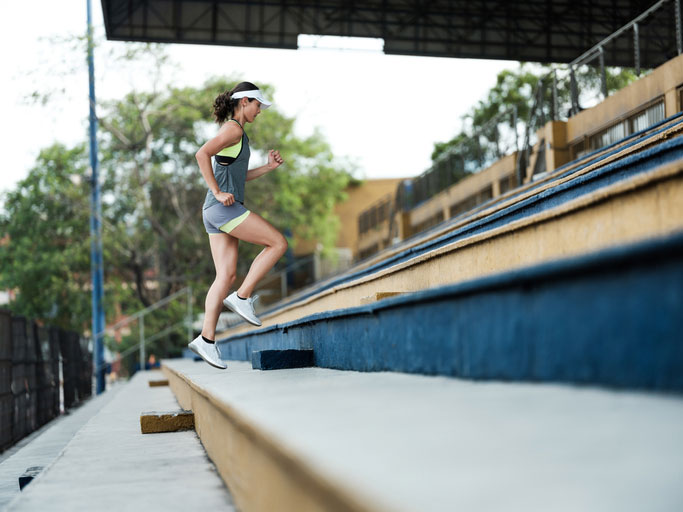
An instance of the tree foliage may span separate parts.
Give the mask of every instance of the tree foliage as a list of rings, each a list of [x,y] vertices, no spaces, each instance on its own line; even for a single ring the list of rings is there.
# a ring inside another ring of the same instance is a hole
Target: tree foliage
[[[194,158],[195,151],[218,130],[210,117],[214,97],[241,80],[216,77],[199,87],[163,87],[159,84],[147,91],[134,90],[114,100],[101,103],[98,114],[102,199],[102,218],[105,267],[105,302],[109,323],[118,314],[131,313],[191,284],[200,303],[215,273],[202,220],[202,206],[207,189]],[[89,187],[89,158],[84,144],[71,148],[57,144],[42,150],[33,171],[5,199],[4,212],[0,219],[3,241],[0,247],[0,284],[18,292],[11,306],[15,312],[83,331],[90,324]],[[264,163],[268,149],[279,149],[286,163],[278,169],[246,185],[247,206],[296,239],[315,239],[328,248],[335,242],[337,222],[333,206],[342,199],[351,174],[334,158],[329,146],[318,131],[303,139],[294,133],[295,119],[285,116],[274,105],[247,128],[252,150],[251,168]],[[262,248],[241,243],[238,274],[245,274],[252,258]],[[149,333],[162,328],[185,307],[181,304],[169,307],[171,312],[158,315],[157,326],[146,324]],[[162,78],[165,62],[162,54],[151,60],[159,69],[149,71]],[[268,95],[275,95],[273,86],[260,84]],[[139,58],[136,50],[128,57]]]
[[[201,220],[201,208],[207,188],[195,162],[194,153],[218,128],[210,122],[212,101],[218,93],[233,87],[237,81],[214,78],[199,88],[172,89],[161,93],[130,93],[122,99],[105,105],[103,119],[102,164],[106,172],[109,194],[105,196],[104,216],[116,222],[126,235],[118,237],[127,254],[124,268],[130,280],[135,282],[140,299],[145,304],[173,292],[182,278],[202,279],[213,272],[211,259],[207,257],[207,240]],[[303,239],[315,239],[330,246],[336,237],[334,204],[341,200],[349,175],[336,164],[329,146],[317,132],[304,140],[293,133],[294,120],[271,108],[253,124],[246,127],[252,149],[252,167],[265,161],[266,152],[273,147],[279,149],[285,161],[284,165],[265,176],[247,183],[247,206],[281,229]],[[260,248],[242,243],[239,271],[246,272],[250,260]],[[153,266],[157,272],[158,295],[146,288],[144,274]],[[263,85],[266,94],[273,94],[272,87]]]
[[[43,319],[65,328],[76,327],[81,328],[83,319],[89,316],[90,308],[88,291],[90,280],[88,184],[83,180],[88,166],[85,145],[69,148],[56,144],[39,152],[36,165],[25,179],[19,182],[16,189],[6,195],[4,207],[5,211],[0,220],[2,243],[0,247],[0,287],[18,292],[12,306],[14,311],[29,317]]]
[[[517,144],[522,145],[523,125],[529,124],[530,131],[534,132],[550,119],[567,119],[571,106],[571,91],[568,73],[556,72],[556,99],[558,112],[554,112],[553,89],[553,67],[523,63],[515,70],[504,70],[497,75],[496,83],[478,103],[463,116],[463,129],[449,141],[436,143],[431,157],[435,162],[444,154],[455,149],[460,157],[464,159],[466,169],[470,172],[475,172],[515,150]],[[598,70],[593,67],[584,66],[576,74],[579,92],[579,105],[583,106],[600,97],[601,80]],[[625,68],[606,68],[606,83],[608,94],[620,89],[637,78],[633,70]],[[537,100],[540,83],[541,100],[532,117],[532,110]],[[515,141],[515,129],[520,140]]]

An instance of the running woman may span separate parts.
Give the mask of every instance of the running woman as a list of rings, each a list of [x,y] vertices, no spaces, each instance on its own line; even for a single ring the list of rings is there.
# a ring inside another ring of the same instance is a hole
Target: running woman
[[[284,254],[287,248],[287,240],[273,226],[261,217],[245,208],[245,182],[262,176],[280,166],[284,162],[278,150],[269,150],[267,165],[248,170],[248,164],[250,153],[248,137],[244,129],[245,125],[254,121],[261,111],[271,106],[259,89],[251,82],[242,82],[229,91],[221,94],[214,100],[214,116],[220,127],[217,135],[202,146],[195,154],[201,173],[209,188],[203,207],[203,221],[208,234],[211,252],[216,271],[216,277],[206,296],[204,322],[201,334],[187,346],[211,365],[220,369],[226,369],[215,342],[215,331],[219,315],[224,305],[253,325],[260,326],[261,322],[255,314],[253,306],[256,296],[252,296],[255,286]],[[236,271],[239,240],[264,246],[263,250],[254,260],[241,286],[229,295],[229,291],[236,277]],[[213,168],[210,157],[214,157]]]

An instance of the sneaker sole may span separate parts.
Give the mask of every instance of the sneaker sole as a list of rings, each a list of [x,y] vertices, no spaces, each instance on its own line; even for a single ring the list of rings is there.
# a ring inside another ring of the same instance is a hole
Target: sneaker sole
[[[207,359],[195,349],[192,345],[188,344],[188,348],[194,353],[201,358],[207,363],[213,367],[219,369],[227,369],[227,364],[225,367],[219,366],[218,366],[209,360]]]
[[[242,313],[232,306],[232,304],[226,300],[223,301],[223,304],[229,309],[239,316],[252,325],[256,326],[260,326],[263,324],[259,323],[256,323],[244,315]]]

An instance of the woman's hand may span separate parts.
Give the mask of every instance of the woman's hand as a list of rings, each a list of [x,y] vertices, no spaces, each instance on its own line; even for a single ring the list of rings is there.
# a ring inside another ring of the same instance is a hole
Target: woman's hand
[[[284,162],[278,150],[270,150],[268,154],[268,163],[264,165],[257,168],[251,169],[247,172],[246,180],[249,181],[260,177],[277,168]]]
[[[222,204],[226,206],[230,206],[231,205],[235,202],[234,196],[232,193],[222,192],[222,191],[214,195],[214,197]]]
[[[280,166],[284,162],[278,150],[270,150],[268,156],[268,162],[267,166],[269,170],[273,170]]]

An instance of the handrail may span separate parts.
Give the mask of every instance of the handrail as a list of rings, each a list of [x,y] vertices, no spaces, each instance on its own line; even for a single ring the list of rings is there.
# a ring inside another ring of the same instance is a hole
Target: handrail
[[[671,0],[660,0],[655,4],[653,5],[641,14],[625,25],[621,27],[575,59],[569,64],[570,67],[575,66],[589,62],[600,55],[600,49],[627,30],[632,28],[651,14],[659,9],[664,4]],[[591,55],[596,51],[596,55]],[[589,60],[586,58],[592,56]]]
[[[107,329],[112,330],[125,326],[143,316],[165,305],[180,295],[185,294],[193,288],[189,287],[183,287],[183,288],[143,309],[139,310],[107,328]]]
[[[529,116],[524,124],[524,137],[520,149],[518,128],[517,109],[507,109],[496,114],[467,138],[451,146],[434,160],[433,164],[418,176],[409,180],[412,184],[413,194],[419,183],[438,170],[438,165],[458,152],[461,147],[489,130],[492,124],[498,125],[504,116],[513,115],[513,127],[515,135],[515,148],[517,152],[517,178],[520,185],[523,181],[530,158],[529,152],[531,147],[532,129],[538,118],[545,120],[543,109],[545,89],[548,81],[552,78],[552,101],[550,117],[554,120],[559,119],[558,78],[558,70],[564,68],[555,66],[548,73],[538,79],[533,92],[533,104],[529,112]],[[566,65],[564,69],[568,72],[571,108],[571,115],[576,115],[580,110],[578,85],[575,74],[576,68],[596,58],[600,58],[601,86],[602,94],[606,98],[608,93],[605,66],[605,46],[631,29],[633,29],[634,44],[634,63],[638,74],[640,74],[640,23],[662,8],[669,0],[660,0],[635,18],[606,37]],[[683,33],[680,8],[682,0],[674,0],[676,44],[679,55],[683,53]],[[392,203],[391,211],[394,213],[402,208],[397,201],[405,182],[402,182]],[[376,202],[358,214],[358,221],[375,207]]]
[[[144,322],[145,316],[162,307],[184,294],[187,300],[187,308],[185,320],[173,325],[173,330],[179,325],[185,324],[187,328],[188,343],[192,338],[192,286],[187,286],[170,295],[161,299],[153,304],[142,309],[132,314],[110,326],[105,326],[105,330],[92,336],[93,341],[106,335],[107,330],[116,330],[129,324],[137,320],[139,323],[139,342],[125,350],[126,355],[133,346],[139,348],[140,354],[140,365],[144,366],[146,344],[162,336],[161,334],[157,333],[150,338],[146,339],[145,334]],[[167,328],[162,331],[164,335],[168,333],[170,328]],[[103,362],[98,368],[100,368],[108,363]]]
[[[147,344],[166,335],[175,330],[184,326],[185,322],[181,321],[156,333],[150,337],[139,341],[122,352],[118,353],[121,360],[137,350],[143,344]],[[96,373],[103,368],[110,364],[110,362],[104,362],[92,370]],[[141,368],[144,368],[144,361],[141,361]]]
[[[600,58],[600,66],[601,88],[603,97],[607,98],[608,94],[604,58],[604,47],[630,29],[634,31],[634,62],[636,70],[640,73],[639,23],[650,16],[671,0],[660,0],[638,16],[596,44],[565,66],[569,71],[571,110],[571,115],[576,115],[580,110],[578,85],[576,79],[575,68],[588,63],[596,58]],[[546,82],[552,75],[553,115],[553,121],[558,117],[557,90],[557,73],[558,67],[554,67],[551,71],[539,78],[534,91],[534,103],[530,112],[530,116],[525,127],[525,137],[523,147],[518,156],[518,176],[520,181],[523,177],[522,165],[529,163],[530,138],[531,127],[536,120],[538,110],[541,106]],[[680,0],[674,0],[676,24],[676,34],[678,53],[682,53],[681,43],[680,10]]]

